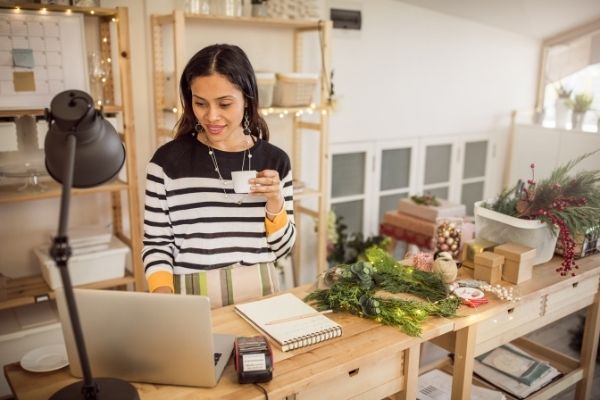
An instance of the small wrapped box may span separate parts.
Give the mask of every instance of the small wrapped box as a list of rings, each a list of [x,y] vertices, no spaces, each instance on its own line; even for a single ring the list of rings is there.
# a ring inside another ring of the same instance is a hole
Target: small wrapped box
[[[494,253],[505,256],[505,262],[502,275],[503,280],[516,284],[529,280],[532,276],[533,264],[537,249],[514,243],[507,243],[494,248]]]
[[[475,262],[475,255],[481,253],[485,251],[492,251],[497,244],[493,242],[486,240],[478,238],[472,240],[465,243],[463,247],[461,259],[463,266],[473,269]]]
[[[417,204],[415,201],[409,198],[404,198],[399,201],[398,210],[399,212],[411,215],[418,218],[434,222],[439,218],[462,217],[466,216],[466,209],[465,205],[451,203],[445,200],[439,199],[439,206],[425,205]]]
[[[436,227],[435,221],[429,221],[417,218],[413,216],[398,212],[392,211],[385,212],[383,223],[401,228],[402,228],[408,231],[429,237],[433,237],[435,233]]]
[[[475,255],[474,263],[474,279],[485,281],[493,285],[499,283],[502,278],[502,269],[504,262],[504,256],[489,251],[485,251]]]

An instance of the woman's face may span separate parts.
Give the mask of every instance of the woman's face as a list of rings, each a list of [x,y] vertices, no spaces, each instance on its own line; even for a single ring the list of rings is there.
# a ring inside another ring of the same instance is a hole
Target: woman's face
[[[203,128],[210,143],[223,150],[237,150],[244,137],[243,129],[241,125],[244,113],[245,103],[243,93],[224,76],[216,73],[209,76],[203,76],[194,78],[191,83],[192,103],[193,112]]]

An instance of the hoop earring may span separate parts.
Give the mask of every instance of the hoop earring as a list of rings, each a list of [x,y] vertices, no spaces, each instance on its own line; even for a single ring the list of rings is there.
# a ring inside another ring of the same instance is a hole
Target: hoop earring
[[[246,135],[250,135],[251,133],[251,131],[249,125],[249,120],[248,113],[246,112],[244,112],[243,123],[243,130]]]
[[[195,126],[195,130],[198,134],[199,133],[203,131],[203,128],[199,121],[198,121]]]

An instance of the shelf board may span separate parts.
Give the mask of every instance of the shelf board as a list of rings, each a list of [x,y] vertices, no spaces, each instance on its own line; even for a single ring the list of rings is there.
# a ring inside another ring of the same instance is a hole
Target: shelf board
[[[321,194],[321,192],[314,189],[308,188],[304,188],[300,191],[294,191],[294,201],[297,201],[308,198],[319,197]]]
[[[0,204],[7,203],[14,203],[24,201],[28,201],[53,198],[60,197],[62,186],[56,182],[52,181],[45,181],[41,183],[46,186],[48,190],[41,192],[36,192],[18,191],[19,185],[0,186]],[[92,188],[82,189],[72,189],[72,195],[76,195],[107,192],[114,192],[126,190],[128,187],[126,183],[118,180],[114,180],[106,184]]]
[[[95,7],[80,7],[64,5],[43,4],[35,3],[22,3],[14,1],[9,1],[0,5],[0,8],[7,9],[16,9],[17,7],[22,10],[40,11],[43,9],[54,12],[67,12],[67,10],[76,13],[89,14],[97,16],[117,16],[116,9]]]
[[[307,29],[319,29],[319,20],[297,19],[269,18],[271,17],[241,17],[219,16],[214,16],[198,14],[191,14],[187,13],[183,15],[188,20],[238,24],[245,24],[255,26],[260,26],[284,28]]]
[[[45,115],[45,109],[41,108],[37,108],[33,109],[0,109],[0,117],[17,117],[25,115],[31,115],[36,117]],[[112,114],[122,112],[122,106],[118,105],[108,105],[103,107],[103,114]]]
[[[6,309],[48,300],[55,298],[55,293],[46,283],[41,275],[35,275],[21,278],[11,279],[7,281],[6,291],[7,297],[0,301],[0,309]],[[78,288],[103,289],[115,287],[134,283],[134,278],[131,274],[123,277],[76,286]]]

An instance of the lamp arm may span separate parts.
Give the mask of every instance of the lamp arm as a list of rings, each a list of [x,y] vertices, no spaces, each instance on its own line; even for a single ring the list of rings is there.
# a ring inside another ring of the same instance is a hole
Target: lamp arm
[[[92,377],[90,365],[88,356],[84,341],[81,325],[76,305],[71,281],[67,266],[71,251],[67,235],[68,222],[70,205],[70,197],[74,172],[76,145],[77,140],[74,134],[67,135],[66,164],[63,180],[59,216],[59,222],[58,233],[53,242],[50,253],[56,265],[60,271],[66,301],[72,328],[83,376],[82,394],[84,399],[97,399],[98,388]]]

